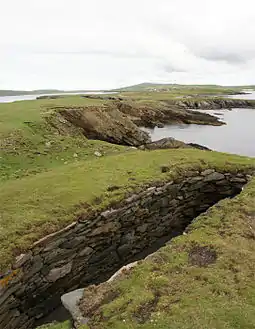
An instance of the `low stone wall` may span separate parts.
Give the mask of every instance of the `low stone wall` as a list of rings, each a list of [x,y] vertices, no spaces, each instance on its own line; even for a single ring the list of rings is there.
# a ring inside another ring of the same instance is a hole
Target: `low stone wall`
[[[35,243],[29,252],[18,257],[12,271],[0,278],[0,328],[11,329],[23,329],[32,328],[35,320],[45,315],[54,309],[60,302],[60,296],[64,293],[94,283],[98,283],[106,280],[122,266],[134,260],[136,255],[144,251],[161,238],[173,234],[181,234],[187,225],[200,213],[204,211],[221,199],[236,195],[249,178],[248,173],[220,173],[209,169],[202,172],[190,172],[179,180],[156,184],[140,193],[123,200],[116,208],[107,210],[101,213],[93,214],[88,218],[73,223],[64,229],[48,236]]]

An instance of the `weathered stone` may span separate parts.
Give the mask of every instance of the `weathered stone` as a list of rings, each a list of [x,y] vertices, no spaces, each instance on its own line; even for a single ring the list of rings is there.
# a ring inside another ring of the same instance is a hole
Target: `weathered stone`
[[[89,236],[94,236],[107,233],[111,232],[115,232],[118,228],[118,225],[117,224],[113,222],[108,222],[110,223],[107,223],[97,228],[90,233]]]
[[[29,252],[26,254],[22,254],[16,257],[14,266],[12,267],[15,269],[22,267],[26,262],[32,259],[32,254],[33,253]]]
[[[215,172],[215,170],[213,169],[209,169],[205,170],[202,172],[201,173],[202,176],[206,176],[211,174]]]
[[[128,244],[124,244],[126,245],[121,245],[117,250],[118,255],[122,258],[123,258],[130,253],[130,251],[132,248],[132,246]]]
[[[54,282],[70,273],[72,268],[72,262],[71,262],[61,267],[52,269],[49,273],[47,277],[47,280],[51,282]]]
[[[59,246],[62,248],[67,249],[71,249],[75,248],[86,240],[86,237],[84,236],[78,236],[80,237],[76,237],[70,240],[66,241]]]
[[[78,256],[83,257],[90,255],[94,250],[92,249],[94,248],[89,247],[85,247],[85,249],[81,250],[78,255]]]
[[[225,176],[223,174],[216,172],[214,172],[210,174],[205,177],[204,181],[207,182],[213,181],[217,181],[225,179]]]
[[[148,227],[148,223],[147,225],[146,223],[142,225],[137,228],[137,231],[141,233],[147,232],[146,231]]]
[[[83,297],[84,289],[79,289],[68,293],[61,296],[61,301],[63,305],[68,311],[71,314],[74,321],[75,322],[84,324],[88,322],[88,318],[86,321],[85,319],[82,315],[82,314],[79,308],[79,303],[82,297]]]
[[[235,183],[242,183],[244,184],[248,181],[244,178],[238,177],[234,177],[230,179],[230,182]]]

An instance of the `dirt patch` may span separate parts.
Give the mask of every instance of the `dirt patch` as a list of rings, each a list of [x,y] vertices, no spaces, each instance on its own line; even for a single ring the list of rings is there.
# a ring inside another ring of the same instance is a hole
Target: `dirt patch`
[[[90,318],[94,316],[99,310],[102,305],[109,303],[119,296],[119,292],[115,289],[113,289],[111,284],[107,283],[104,283],[97,286],[95,285],[89,286],[85,291],[84,296],[79,306],[83,314],[83,316]]]
[[[204,246],[196,246],[192,248],[189,253],[189,263],[192,265],[201,267],[205,267],[216,262],[217,257],[217,253],[216,252],[212,247]]]
[[[150,301],[141,305],[133,315],[133,316],[137,323],[142,324],[146,323],[150,318],[152,313],[154,312],[159,300],[159,296],[157,293],[151,301]]]

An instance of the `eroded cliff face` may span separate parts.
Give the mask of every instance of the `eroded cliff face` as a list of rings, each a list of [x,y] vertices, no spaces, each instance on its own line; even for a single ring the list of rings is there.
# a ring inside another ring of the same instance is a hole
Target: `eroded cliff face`
[[[184,107],[179,106],[179,104],[174,102],[170,103],[163,101],[155,103],[152,107],[152,105],[147,105],[141,104],[134,102],[116,102],[116,105],[120,111],[126,115],[135,123],[139,126],[152,127],[163,124],[179,123],[194,124],[216,125],[216,126],[224,124],[218,118],[214,116],[209,114],[196,111],[192,111],[188,110]]]
[[[77,108],[59,109],[59,112],[67,122],[71,123],[75,126],[82,130],[83,135],[90,139],[97,139],[117,144],[136,146],[149,142],[150,140],[149,134],[141,130],[130,120],[128,116],[122,114],[116,106],[107,106],[95,107],[90,106],[85,108]]]
[[[188,109],[221,109],[242,108],[255,108],[255,102],[252,100],[230,99],[226,99],[214,97],[215,98],[207,98],[202,99],[190,98],[183,98],[180,100],[169,101],[168,103],[170,104],[174,104],[181,108]]]
[[[146,256],[150,247],[156,243],[158,249],[161,245],[160,238],[174,236],[182,233],[193,218],[210,207],[221,199],[233,196],[240,192],[241,188],[248,181],[250,172],[216,172],[213,168],[202,171],[191,171],[181,175],[174,181],[160,182],[145,187],[141,193],[131,195],[114,206],[101,212],[87,214],[60,231],[50,235],[36,242],[27,253],[17,257],[11,271],[3,276],[0,280],[0,327],[7,329],[24,329],[33,328],[35,320],[47,314],[60,304],[60,295],[68,291],[106,280],[122,266],[133,261],[137,258]]]
[[[216,125],[224,124],[218,118],[208,114],[179,108],[176,106],[170,106],[160,102],[157,106],[143,105],[132,102],[114,101],[112,103],[100,106],[74,107],[60,107],[54,108],[52,112],[45,117],[46,121],[61,134],[82,135],[90,139],[94,139],[101,140],[116,144],[134,146],[138,146],[150,143],[151,141],[149,134],[141,130],[138,126],[153,127],[170,123],[190,123]]]

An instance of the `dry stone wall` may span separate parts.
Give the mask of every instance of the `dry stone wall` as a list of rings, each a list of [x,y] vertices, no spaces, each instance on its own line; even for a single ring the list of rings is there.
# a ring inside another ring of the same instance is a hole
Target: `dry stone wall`
[[[161,238],[170,235],[174,232],[181,234],[187,225],[200,213],[204,211],[221,199],[236,195],[249,178],[248,174],[240,172],[238,174],[217,172],[211,169],[200,172],[190,172],[179,180],[156,184],[126,199],[113,209],[109,209],[99,214],[93,214],[85,220],[80,220],[71,224],[67,227],[36,242],[28,252],[18,257],[10,272],[0,277],[0,328],[11,329],[22,329],[33,328],[34,321],[52,311],[60,302],[60,296],[64,293],[94,283],[98,283],[106,280],[123,265],[133,261],[136,255],[146,250]]]

